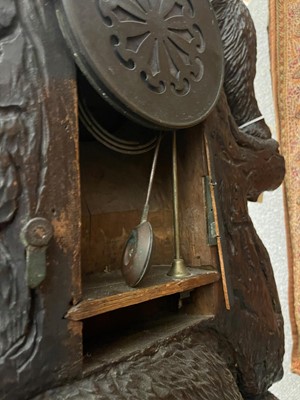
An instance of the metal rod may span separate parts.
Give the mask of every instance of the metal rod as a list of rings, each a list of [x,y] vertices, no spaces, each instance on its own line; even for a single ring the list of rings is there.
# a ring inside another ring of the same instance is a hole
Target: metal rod
[[[173,205],[174,209],[173,213],[174,223],[174,231],[175,253],[175,257],[176,259],[180,259],[180,245],[179,222],[179,217],[178,194],[178,183],[177,160],[177,148],[176,131],[174,131],[173,134],[172,159],[173,157]]]
[[[170,270],[168,273],[168,275],[176,279],[180,279],[190,275],[189,271],[186,267],[184,260],[180,257],[180,236],[179,221],[178,190],[178,183],[177,160],[177,148],[176,131],[174,131],[173,134],[172,157],[173,161],[173,203],[174,237],[175,256]]]
[[[148,189],[146,198],[141,219],[141,223],[145,222],[148,218],[149,208],[149,203],[153,184],[154,178],[157,162],[160,145],[162,136],[161,132],[158,138],[157,143],[155,149],[152,165],[151,172],[149,180]]]

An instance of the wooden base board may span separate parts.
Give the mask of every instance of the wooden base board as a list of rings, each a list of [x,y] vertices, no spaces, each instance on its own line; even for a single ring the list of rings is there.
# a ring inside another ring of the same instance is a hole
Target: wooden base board
[[[89,275],[83,285],[83,297],[82,301],[68,311],[66,318],[77,321],[92,317],[101,314],[121,308],[126,307],[162,297],[194,289],[198,287],[210,284],[219,280],[219,273],[215,271],[207,269],[193,268],[189,268],[191,275],[179,280],[166,275],[170,269],[170,266],[153,266],[145,280],[139,288],[131,288],[125,284],[120,271],[116,271],[105,273]]]

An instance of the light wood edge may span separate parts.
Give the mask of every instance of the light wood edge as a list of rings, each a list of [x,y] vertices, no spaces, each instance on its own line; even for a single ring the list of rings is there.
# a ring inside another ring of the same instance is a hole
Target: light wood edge
[[[230,299],[229,297],[227,280],[226,271],[223,253],[223,247],[221,239],[219,222],[219,218],[216,201],[215,192],[214,188],[212,184],[210,184],[210,190],[212,201],[213,212],[215,221],[215,226],[217,238],[217,243],[219,258],[221,273],[224,296],[225,305],[227,310],[231,309]],[[205,133],[205,145],[208,164],[208,170],[210,178],[212,178],[212,163],[208,141],[207,135]]]
[[[84,300],[69,310],[65,317],[74,321],[78,321],[118,309],[126,307],[162,297],[194,289],[198,287],[210,284],[218,281],[220,277],[218,272],[212,271],[209,273],[192,277],[184,280],[173,281],[163,284],[152,286],[148,288],[138,289],[137,290],[110,296],[105,298],[93,299],[88,299]]]

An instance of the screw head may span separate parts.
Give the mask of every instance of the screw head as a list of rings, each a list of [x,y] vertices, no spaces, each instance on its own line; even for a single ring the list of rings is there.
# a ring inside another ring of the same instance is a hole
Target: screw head
[[[53,235],[53,228],[50,222],[46,219],[37,217],[30,220],[25,226],[22,231],[22,237],[25,244],[37,247],[42,247],[47,246]]]

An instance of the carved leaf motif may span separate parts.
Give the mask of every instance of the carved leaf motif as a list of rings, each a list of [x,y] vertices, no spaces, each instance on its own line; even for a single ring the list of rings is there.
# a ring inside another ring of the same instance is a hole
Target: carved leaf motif
[[[59,400],[75,400],[81,398],[90,400],[103,399],[109,399],[120,400],[124,399],[163,400],[169,399],[202,400],[221,400],[243,400],[233,376],[220,356],[215,349],[214,339],[194,332],[183,332],[179,343],[178,339],[172,338],[165,344],[155,346],[146,354],[141,354],[133,360],[128,359],[112,365],[107,371],[96,374],[79,382],[49,391],[44,394],[38,396],[33,400],[45,400],[51,398]]]
[[[7,255],[4,248],[0,243],[0,311],[1,309],[0,318],[0,358],[11,346],[13,340],[10,340],[9,336],[11,336],[11,331],[10,327],[11,323],[11,316],[9,312],[3,312],[3,310],[8,310],[11,304],[11,300],[15,300],[12,292],[14,287],[11,267],[9,265]],[[8,332],[10,333],[8,336]]]
[[[12,22],[15,17],[16,13],[16,9],[15,5],[14,0],[1,0],[0,9],[0,36],[3,32],[3,31],[12,25]]]
[[[44,172],[47,159],[46,155],[48,142],[44,139],[48,132],[47,119],[44,113],[42,92],[43,84],[38,57],[39,53],[35,51],[32,37],[29,33],[28,25],[33,24],[24,18],[28,13],[24,12],[24,8],[32,6],[34,2],[21,2],[10,0],[0,0],[0,167],[0,377],[4,376],[3,371],[9,368],[17,374],[25,367],[26,363],[31,362],[33,355],[37,348],[36,333],[43,321],[43,317],[40,313],[38,323],[34,314],[34,308],[38,298],[32,301],[25,277],[26,264],[24,247],[20,240],[19,234],[25,221],[36,211],[38,202],[44,183]],[[2,394],[0,389],[0,398]]]
[[[5,152],[6,153],[0,155],[0,224],[7,222],[12,219],[17,209],[17,199],[19,188],[16,169],[9,154]]]
[[[9,222],[13,217],[17,209],[17,200],[20,190],[17,167],[21,144],[18,136],[22,129],[19,115],[24,105],[24,92],[27,85],[24,75],[24,71],[22,72],[24,48],[24,39],[18,26],[9,26],[13,21],[15,14],[15,9],[14,2],[6,1],[2,4],[3,14],[0,18],[0,29],[3,34],[5,31],[8,36],[0,38],[0,88],[1,92],[0,101],[0,146],[1,150],[0,159],[0,224]]]
[[[23,312],[29,307],[29,302],[25,304],[20,303],[20,296],[18,292],[17,283],[15,279],[14,267],[7,250],[4,245],[0,241],[0,366],[3,362],[2,358],[8,350],[13,351],[13,346],[23,337],[28,321],[28,317],[27,312]]]

